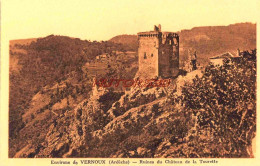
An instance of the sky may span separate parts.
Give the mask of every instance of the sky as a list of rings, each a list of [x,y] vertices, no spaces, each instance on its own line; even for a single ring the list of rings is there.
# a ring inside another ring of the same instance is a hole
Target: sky
[[[57,35],[62,35],[90,40],[108,40],[116,35],[125,34],[135,34],[139,32],[152,30],[154,25],[161,24],[163,31],[171,31],[176,32],[183,29],[190,29],[199,26],[207,26],[226,25],[243,22],[248,22],[257,23],[256,19],[260,9],[260,0],[181,0],[93,0],[2,0],[2,25],[4,26],[6,35],[9,39],[20,39],[42,37],[52,34]]]

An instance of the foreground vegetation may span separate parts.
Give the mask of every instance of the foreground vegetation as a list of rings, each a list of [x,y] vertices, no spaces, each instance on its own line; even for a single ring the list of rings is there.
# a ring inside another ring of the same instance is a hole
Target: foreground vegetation
[[[237,61],[225,60],[223,67],[210,65],[205,70],[205,72],[202,78],[195,78],[192,84],[187,84],[183,87],[182,96],[173,99],[182,104],[186,112],[191,112],[197,119],[197,125],[194,134],[188,143],[193,145],[192,150],[197,152],[192,154],[198,157],[249,157],[251,154],[250,149],[252,144],[252,140],[255,136],[256,128],[256,49],[251,52],[246,51],[242,53],[241,58]],[[202,135],[206,136],[208,139],[203,140]]]

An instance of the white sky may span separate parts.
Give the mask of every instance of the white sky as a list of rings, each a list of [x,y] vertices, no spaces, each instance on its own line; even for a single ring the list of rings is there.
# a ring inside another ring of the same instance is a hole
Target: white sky
[[[251,22],[256,23],[257,14],[260,9],[260,0],[181,0],[93,0],[3,0],[2,5],[2,24],[6,28],[6,32],[9,39],[19,39],[39,37],[43,37],[51,34],[60,35],[64,35],[72,37],[78,37],[82,39],[97,40],[107,40],[117,35],[124,34],[135,34],[138,32],[152,30],[154,25],[161,23],[163,31],[178,31],[184,29],[190,29],[197,26],[204,26],[227,25],[242,22]]]

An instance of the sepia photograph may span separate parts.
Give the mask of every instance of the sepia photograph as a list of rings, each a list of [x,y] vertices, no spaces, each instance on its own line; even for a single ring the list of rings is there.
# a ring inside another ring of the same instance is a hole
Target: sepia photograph
[[[207,1],[203,0],[193,1],[158,1],[150,0],[114,1],[110,0],[84,1],[56,0],[36,1],[26,0],[22,1],[12,0],[2,2],[5,7],[2,23],[7,27],[5,33],[8,46],[8,56],[4,54],[8,67],[6,103],[8,110],[3,110],[7,115],[8,158],[113,158],[123,159],[130,158],[147,159],[137,164],[155,164],[148,159],[157,158],[163,159],[204,158],[210,159],[235,158],[256,158],[257,96],[256,66],[257,62],[257,24],[256,15],[260,4],[256,1]],[[52,159],[51,164],[64,164],[59,160],[55,163]],[[171,164],[175,164],[174,160],[165,160]]]

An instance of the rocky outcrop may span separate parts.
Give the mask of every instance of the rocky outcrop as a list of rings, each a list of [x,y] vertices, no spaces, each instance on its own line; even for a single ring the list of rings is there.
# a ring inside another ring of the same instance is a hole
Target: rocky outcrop
[[[124,93],[118,93],[105,89],[93,89],[93,94],[87,99],[81,102],[78,106],[71,110],[59,115],[50,126],[43,142],[36,146],[32,144],[28,145],[18,152],[15,157],[105,157],[162,157],[167,155],[172,146],[184,141],[188,128],[179,129],[178,125],[188,124],[193,121],[187,122],[180,115],[181,111],[177,104],[171,104],[175,101],[169,101],[168,95],[176,92],[176,80],[168,87],[134,88]],[[183,132],[182,138],[177,135]],[[181,77],[177,81],[181,82]],[[174,132],[177,132],[176,137]],[[191,116],[187,114],[186,116]]]

